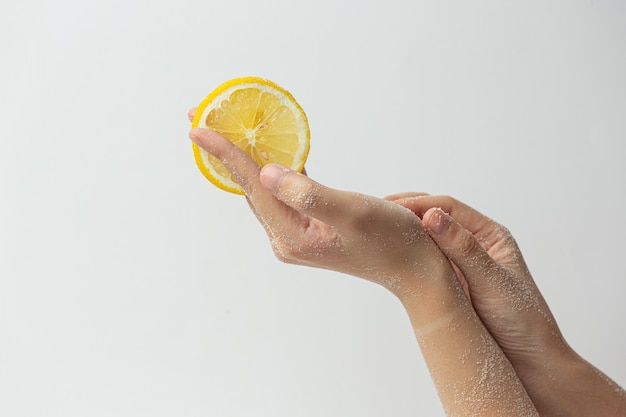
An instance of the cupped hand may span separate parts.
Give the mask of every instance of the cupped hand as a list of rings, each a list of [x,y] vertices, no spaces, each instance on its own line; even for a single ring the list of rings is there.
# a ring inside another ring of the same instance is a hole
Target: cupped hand
[[[565,341],[547,304],[537,287],[511,234],[507,229],[468,206],[450,197],[419,194],[399,194],[387,199],[410,209],[422,219],[425,229],[454,264],[462,280],[466,281],[473,307],[518,374],[540,415],[595,415],[610,416],[626,415],[626,392],[609,378],[578,355]]]
[[[514,366],[521,368],[525,366],[543,366],[549,353],[558,355],[568,348],[566,343],[547,304],[533,280],[515,240],[507,229],[470,207],[450,197],[444,196],[431,196],[417,193],[390,196],[386,198],[411,210],[422,220],[425,228],[436,243],[456,266],[461,275],[461,280],[466,281],[471,301],[479,316]]]

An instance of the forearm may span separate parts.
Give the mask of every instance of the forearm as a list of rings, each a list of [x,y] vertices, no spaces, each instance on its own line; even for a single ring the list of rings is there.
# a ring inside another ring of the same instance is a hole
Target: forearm
[[[512,366],[477,316],[464,295],[455,277],[451,276],[446,284],[437,288],[429,288],[427,292],[419,291],[400,297],[412,322],[417,339],[446,412],[447,416],[513,416],[517,417],[538,416],[537,412]]]
[[[542,417],[562,416],[601,417],[626,417],[626,392],[603,373],[575,353],[571,348],[567,347],[561,351],[546,355],[545,360],[536,362],[531,366],[517,366],[528,392]]]

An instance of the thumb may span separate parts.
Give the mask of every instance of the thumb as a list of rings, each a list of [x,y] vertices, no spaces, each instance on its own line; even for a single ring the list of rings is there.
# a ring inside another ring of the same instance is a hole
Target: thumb
[[[457,222],[448,214],[440,208],[430,208],[424,215],[422,220],[425,228],[435,242],[444,253],[461,271],[468,282],[470,289],[479,291],[484,290],[489,281],[484,279],[485,275],[498,270],[500,266],[488,253],[472,233]]]
[[[348,205],[348,193],[324,186],[314,181],[305,175],[276,164],[267,164],[260,172],[260,181],[263,186],[274,194],[277,199],[300,212],[334,226],[342,221],[342,210],[337,209]]]

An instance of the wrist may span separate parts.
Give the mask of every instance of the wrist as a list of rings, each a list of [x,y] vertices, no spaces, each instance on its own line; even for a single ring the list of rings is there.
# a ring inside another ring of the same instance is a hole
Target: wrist
[[[430,274],[425,274],[418,272],[412,272],[399,281],[395,288],[388,288],[400,301],[406,310],[417,333],[421,333],[421,329],[429,329],[440,324],[443,325],[449,321],[460,311],[466,311],[469,303],[452,268],[446,263],[429,268]]]

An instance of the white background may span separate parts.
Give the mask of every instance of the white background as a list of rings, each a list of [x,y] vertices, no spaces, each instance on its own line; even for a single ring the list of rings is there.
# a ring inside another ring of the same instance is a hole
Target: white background
[[[308,174],[327,185],[381,196],[409,190],[455,195],[511,228],[569,343],[623,386],[626,382],[625,274],[622,263],[626,247],[626,3],[622,1],[334,1],[240,1],[2,0],[0,18],[0,416],[435,416],[443,414],[407,319],[398,301],[375,285],[343,275],[281,264],[274,258],[262,230],[242,198],[213,188],[194,167],[185,112],[221,82],[239,75],[268,77],[290,90],[308,113],[313,135]]]

